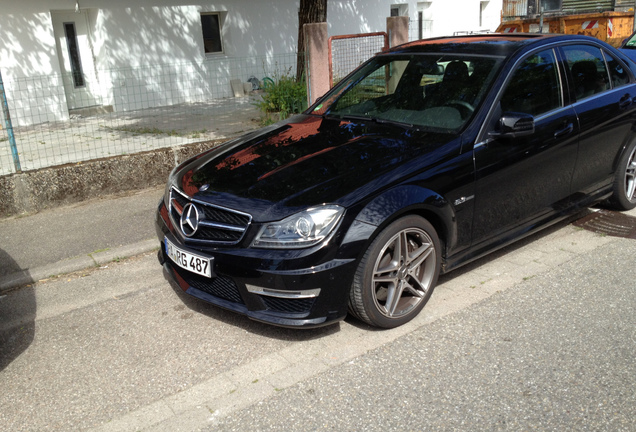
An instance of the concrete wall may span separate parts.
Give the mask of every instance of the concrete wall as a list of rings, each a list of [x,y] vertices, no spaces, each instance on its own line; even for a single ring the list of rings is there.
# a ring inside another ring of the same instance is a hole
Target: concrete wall
[[[45,209],[127,191],[133,191],[165,184],[168,175],[175,165],[218,144],[213,142],[204,142],[171,148],[163,148],[148,152],[113,157],[106,159],[93,160],[79,164],[72,164],[47,168],[35,171],[0,176],[0,218],[20,214],[37,212]]]
[[[432,36],[447,36],[460,31],[495,30],[499,24],[503,0],[446,0],[406,1],[362,0],[344,1],[328,0],[328,22],[330,35],[383,31],[386,24],[386,17],[390,16],[391,8],[396,6],[400,12],[408,15],[411,21],[412,26],[416,25],[419,10],[423,9],[426,3],[430,3],[430,15],[434,22]],[[483,6],[484,11],[482,15],[482,25],[480,25],[480,10]],[[416,34],[412,27],[411,34]]]
[[[96,73],[86,75],[100,105],[112,105],[116,111],[121,111],[231,96],[229,80],[236,77],[245,80],[251,75],[261,76],[275,61],[272,56],[279,53],[294,53],[297,30],[297,1],[279,0],[260,2],[237,0],[221,4],[194,4],[190,1],[158,0],[152,2],[152,6],[144,6],[148,2],[117,0],[78,0],[80,14],[87,17],[92,58],[82,58],[85,74],[90,62]],[[0,65],[15,126],[69,119],[69,105],[62,84],[59,50],[56,46],[51,13],[64,11],[74,13],[75,0],[25,0],[0,7]],[[204,54],[200,16],[201,12],[217,12],[221,13],[224,53],[208,55]],[[270,58],[269,64],[254,60],[255,56]]]

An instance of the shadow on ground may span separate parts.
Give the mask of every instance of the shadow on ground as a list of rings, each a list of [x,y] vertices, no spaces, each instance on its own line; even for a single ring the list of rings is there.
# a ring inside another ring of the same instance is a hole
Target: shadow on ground
[[[33,341],[35,330],[36,302],[34,286],[27,286],[18,290],[0,293],[0,372],[7,367],[29,347]],[[28,270],[22,270],[9,254],[0,248],[0,275],[22,273],[26,278],[30,276]]]

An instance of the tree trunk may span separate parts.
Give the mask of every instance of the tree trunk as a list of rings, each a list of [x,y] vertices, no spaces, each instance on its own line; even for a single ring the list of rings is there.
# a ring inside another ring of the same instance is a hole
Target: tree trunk
[[[301,80],[305,72],[305,44],[303,28],[304,24],[326,22],[327,18],[327,0],[300,0],[299,13],[299,17],[298,21],[299,25],[298,35],[297,74],[297,79]]]

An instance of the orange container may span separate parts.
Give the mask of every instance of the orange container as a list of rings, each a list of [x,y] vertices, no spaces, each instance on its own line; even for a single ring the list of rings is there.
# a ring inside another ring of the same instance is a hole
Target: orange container
[[[633,32],[634,12],[608,12],[592,13],[569,15],[557,15],[543,16],[543,33],[573,34],[588,35],[604,41],[616,47],[620,46],[621,42]],[[496,32],[502,33],[525,32],[540,32],[540,18],[527,18],[502,21]]]

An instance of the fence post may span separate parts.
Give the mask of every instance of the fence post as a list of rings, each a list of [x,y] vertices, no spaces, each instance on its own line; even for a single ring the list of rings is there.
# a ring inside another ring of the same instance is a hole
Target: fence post
[[[327,23],[304,24],[303,29],[305,33],[305,51],[307,55],[307,81],[308,93],[307,91],[309,105],[313,104],[318,98],[326,93],[329,89],[329,71],[328,48],[328,32]]]
[[[389,36],[389,47],[394,47],[401,44],[407,43],[409,38],[408,30],[409,24],[409,17],[405,16],[399,16],[397,17],[387,17],[386,24],[387,28],[387,32]]]
[[[10,144],[11,150],[12,155],[16,172],[22,172],[18,153],[14,134],[8,105],[1,73],[0,71],[0,96],[2,105],[2,109],[4,114],[6,127]]]

